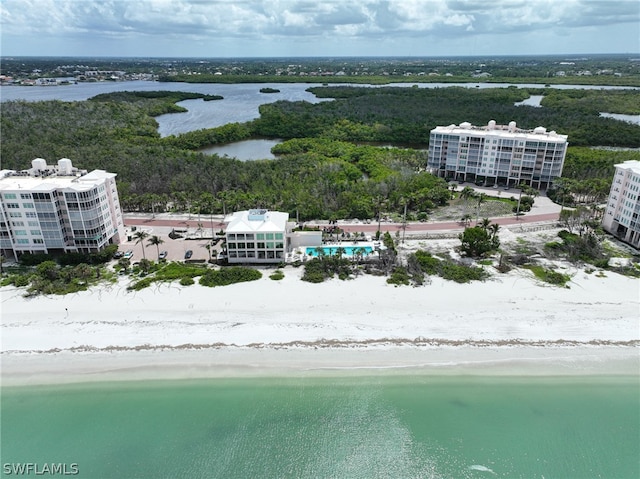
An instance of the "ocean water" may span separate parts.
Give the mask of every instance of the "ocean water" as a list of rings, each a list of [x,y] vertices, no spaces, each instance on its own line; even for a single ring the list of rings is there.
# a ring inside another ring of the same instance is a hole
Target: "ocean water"
[[[640,478],[640,381],[638,377],[445,377],[384,375],[367,377],[224,379],[103,383],[52,386],[3,388],[1,410],[1,464],[48,463],[77,464],[79,478],[517,478]]]

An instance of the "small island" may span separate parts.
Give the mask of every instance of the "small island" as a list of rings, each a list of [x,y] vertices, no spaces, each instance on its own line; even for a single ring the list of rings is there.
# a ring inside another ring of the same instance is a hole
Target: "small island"
[[[278,89],[272,88],[266,87],[268,88],[262,88],[259,90],[261,94],[262,93],[278,93],[281,91]]]

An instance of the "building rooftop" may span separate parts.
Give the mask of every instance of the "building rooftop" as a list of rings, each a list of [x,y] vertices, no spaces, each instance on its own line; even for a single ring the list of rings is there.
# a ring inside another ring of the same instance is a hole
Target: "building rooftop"
[[[289,214],[281,212],[264,210],[248,210],[234,213],[232,217],[227,220],[229,224],[226,229],[226,233],[247,232],[280,232],[285,231],[289,216]]]
[[[619,168],[634,171],[632,172],[636,173],[640,174],[640,161],[636,160],[630,160],[619,164],[617,164],[613,165],[617,168]]]
[[[554,131],[547,132],[545,127],[539,126],[532,130],[526,130],[517,127],[516,122],[512,121],[507,125],[498,125],[494,120],[490,120],[486,126],[475,126],[468,122],[463,122],[459,125],[439,126],[432,130],[431,133],[454,134],[466,133],[479,136],[491,136],[509,138],[513,138],[514,136],[523,137],[529,140],[537,141],[543,138],[548,141],[566,142],[569,136],[558,134]]]
[[[86,170],[81,170],[73,167],[71,161],[67,159],[58,160],[58,165],[47,165],[44,159],[34,159],[32,163],[32,169],[18,171],[12,170],[0,170],[0,190],[10,191],[21,190],[49,192],[58,189],[68,189],[78,191],[88,191],[105,179],[113,178],[117,175],[103,170],[94,170],[88,174]]]

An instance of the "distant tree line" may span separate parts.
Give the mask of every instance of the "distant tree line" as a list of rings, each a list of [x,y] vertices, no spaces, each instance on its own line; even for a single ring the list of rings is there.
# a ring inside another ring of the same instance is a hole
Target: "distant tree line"
[[[117,173],[122,206],[131,211],[190,211],[196,214],[209,214],[261,206],[299,214],[300,219],[357,217],[374,218],[385,212],[402,212],[406,204],[409,212],[423,214],[447,202],[450,194],[447,183],[424,172],[426,158],[425,149],[383,148],[360,143],[383,141],[394,144],[419,143],[426,149],[430,129],[437,125],[469,121],[481,125],[493,118],[502,124],[515,119],[525,129],[541,125],[579,139],[582,128],[588,144],[637,146],[640,141],[640,127],[599,117],[582,107],[571,108],[571,103],[545,108],[516,107],[512,104],[527,97],[530,92],[515,88],[490,90],[455,88],[428,89],[410,88],[366,88],[344,87],[312,88],[313,93],[337,100],[313,105],[302,102],[280,102],[261,106],[261,118],[244,124],[234,124],[161,138],[153,116],[172,110],[176,102],[192,94],[176,92],[124,92],[80,102],[2,102],[0,124],[2,135],[2,160],[4,169],[26,169],[37,156],[52,161],[64,157],[71,158],[76,166],[89,170],[99,168]],[[593,190],[593,180],[601,179],[598,192],[605,190],[616,162],[637,157],[637,153],[570,148],[567,160],[567,178],[578,181],[592,181],[579,186]],[[280,159],[248,162],[199,153],[198,149],[211,144],[230,142],[257,136],[275,137],[292,139],[274,148]],[[631,95],[623,103],[637,98]]]

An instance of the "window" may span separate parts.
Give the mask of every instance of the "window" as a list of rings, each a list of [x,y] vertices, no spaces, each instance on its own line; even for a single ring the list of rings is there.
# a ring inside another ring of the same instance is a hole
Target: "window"
[[[22,213],[18,212],[9,212],[9,216],[12,218],[20,218],[22,217]]]
[[[36,244],[44,244],[44,243],[43,239],[39,238],[35,238],[37,239],[33,239],[33,243]]]
[[[19,204],[17,203],[8,203],[6,204],[7,208],[12,209],[17,209],[19,208]]]
[[[259,233],[256,235],[256,239],[259,240],[264,240],[265,238],[265,237],[264,233]]]
[[[34,236],[42,235],[40,234],[42,233],[38,230],[30,230],[30,234]]]
[[[23,203],[23,208],[32,209],[34,208],[34,204],[32,203]]]
[[[4,194],[4,198],[7,199],[16,199],[16,194],[9,193],[5,193],[7,194]]]
[[[25,230],[17,230],[13,233],[17,236],[25,236],[27,235],[27,231]]]
[[[11,222],[12,226],[24,226],[24,222],[22,221],[13,221]]]
[[[26,217],[29,218],[35,218],[37,217],[37,213],[33,212],[26,212]]]
[[[272,233],[267,233],[266,235],[266,239],[269,240],[273,240],[274,238],[274,234]]]
[[[20,239],[22,238],[16,240],[18,241],[15,241],[19,244],[29,244],[29,240],[27,239]]]
[[[283,233],[276,233],[275,235],[275,239],[278,240],[282,240],[283,238]]]

